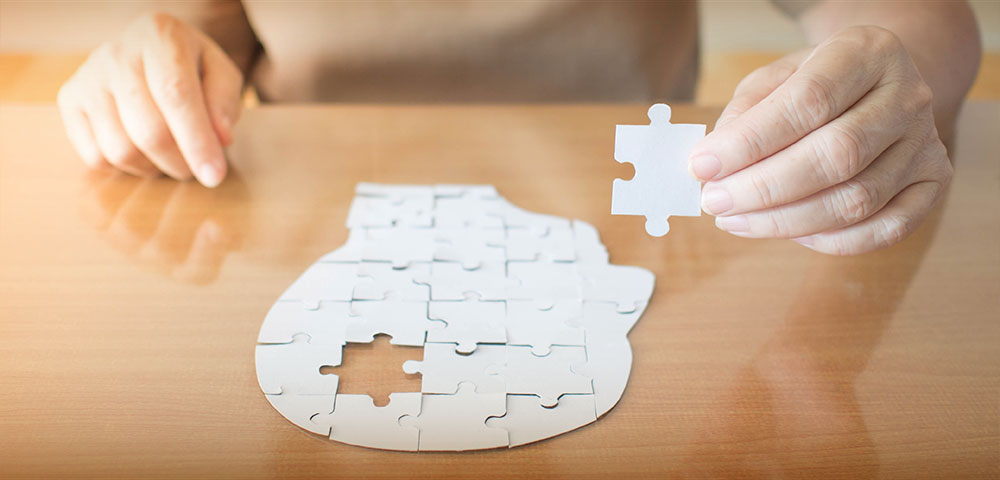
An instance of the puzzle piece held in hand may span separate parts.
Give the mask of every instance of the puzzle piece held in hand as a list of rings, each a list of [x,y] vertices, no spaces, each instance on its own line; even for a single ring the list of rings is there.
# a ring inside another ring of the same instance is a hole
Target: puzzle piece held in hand
[[[636,173],[631,180],[615,179],[613,183],[612,215],[642,215],[646,217],[646,230],[651,236],[664,236],[669,230],[668,216],[700,216],[700,183],[689,174],[687,166],[688,157],[693,147],[705,134],[705,126],[694,124],[670,124],[671,108],[664,104],[655,104],[648,111],[650,125],[620,125],[616,127],[614,159],[620,163],[632,163]]]

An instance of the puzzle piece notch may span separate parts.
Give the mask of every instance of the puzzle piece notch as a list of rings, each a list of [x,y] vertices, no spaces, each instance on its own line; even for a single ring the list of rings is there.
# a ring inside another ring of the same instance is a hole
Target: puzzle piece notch
[[[648,111],[650,125],[620,125],[616,126],[615,149],[615,160],[620,163],[632,163],[636,172],[631,180],[615,179],[613,183],[612,214],[621,215],[642,215],[646,217],[646,230],[652,236],[664,236],[669,230],[668,217],[673,216],[700,216],[701,183],[687,172],[687,160],[692,148],[705,134],[705,125],[670,123],[671,108],[664,104],[654,104]]]
[[[382,407],[375,406],[372,397],[364,394],[337,394],[331,413],[317,414],[311,420],[314,425],[326,426],[330,439],[353,445],[375,448],[404,451],[417,451],[419,441],[419,429],[401,425],[399,420],[405,416],[414,416],[420,414],[422,397],[419,392],[391,393],[389,404]]]
[[[342,361],[342,346],[314,345],[309,342],[309,336],[305,334],[294,335],[292,343],[265,345],[256,345],[255,360],[259,385],[265,394],[280,394],[287,389],[291,389],[300,395],[336,395],[339,378],[335,374],[320,374],[320,368],[326,366],[339,366]]]
[[[557,408],[548,408],[540,405],[537,398],[532,395],[515,395],[511,394],[506,396],[506,415],[487,418],[486,425],[492,428],[502,428],[508,432],[510,448],[546,439],[596,421],[594,395],[588,394],[569,394],[561,396]]]
[[[470,354],[461,354],[456,351],[456,345],[451,343],[439,343],[429,342],[424,345],[424,356],[422,361],[406,361],[403,365],[404,372],[408,374],[420,373],[422,377],[421,393],[448,394],[457,393],[459,384],[463,382],[473,383],[476,393],[505,393],[505,385],[502,379],[486,373],[486,369],[491,365],[506,362],[506,349],[504,345],[480,345]]]
[[[587,355],[585,347],[573,346],[553,346],[547,356],[538,356],[533,354],[530,347],[507,345],[506,362],[501,365],[491,365],[487,370],[487,374],[503,376],[507,394],[521,394],[538,396],[540,404],[545,407],[556,407],[561,396],[567,394],[594,394],[591,379],[571,371],[571,365],[586,363]]]
[[[423,394],[421,407],[419,415],[405,415],[399,419],[399,425],[406,427],[413,426],[419,429],[418,451],[461,451],[502,447],[510,445],[506,430],[487,427],[486,420],[490,417],[503,416],[506,412],[506,395],[502,393],[476,393],[474,384],[462,382],[455,394],[448,395],[434,394]]]
[[[473,295],[461,301],[430,301],[428,317],[433,320],[441,320],[445,322],[445,327],[427,331],[427,342],[457,344],[456,351],[463,354],[470,354],[477,349],[478,344],[503,344],[507,342],[507,336],[503,324],[505,313],[505,302],[495,301],[484,301]]]
[[[383,301],[355,301],[350,304],[350,313],[352,321],[345,330],[345,341],[356,343],[371,343],[376,335],[385,334],[391,337],[390,343],[395,345],[416,346],[424,346],[428,331],[445,327],[445,322],[428,318],[428,302],[385,300]]]

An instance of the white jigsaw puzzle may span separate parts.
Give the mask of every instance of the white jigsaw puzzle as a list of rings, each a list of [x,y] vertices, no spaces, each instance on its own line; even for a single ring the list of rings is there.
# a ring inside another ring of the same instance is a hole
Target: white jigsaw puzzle
[[[688,173],[687,161],[692,148],[705,135],[706,125],[692,124],[671,124],[671,108],[665,104],[656,104],[648,109],[649,125],[620,125],[616,127],[614,158],[618,163],[632,163],[636,172],[631,180],[615,179],[613,183],[612,204],[612,215],[641,215],[646,217],[645,229],[651,236],[662,236],[669,232],[668,216],[700,216],[701,184]]]
[[[555,436],[593,422],[615,405],[622,396],[630,373],[632,352],[626,335],[648,305],[655,277],[645,269],[612,265],[596,229],[588,223],[524,211],[503,199],[492,186],[463,185],[401,186],[361,183],[349,212],[347,241],[342,247],[323,256],[285,291],[267,313],[257,338],[256,365],[260,387],[273,407],[295,426],[338,442],[373,448],[406,451],[455,451],[517,446]],[[369,343],[379,334],[390,335],[392,344],[423,347],[423,360],[404,362],[398,374],[421,374],[421,392],[392,392],[388,406],[377,407],[369,396],[339,393],[338,369],[346,342]]]

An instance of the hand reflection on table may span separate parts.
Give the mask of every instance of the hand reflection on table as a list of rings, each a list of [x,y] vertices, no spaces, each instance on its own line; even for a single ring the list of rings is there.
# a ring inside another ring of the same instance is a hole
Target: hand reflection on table
[[[820,478],[835,476],[847,478],[875,478],[880,471],[877,445],[871,437],[856,389],[857,378],[865,371],[912,280],[922,261],[940,220],[941,208],[934,211],[923,228],[902,244],[880,252],[854,257],[831,257],[817,254],[802,282],[783,324],[734,378],[726,392],[710,401],[712,406],[701,427],[689,443],[693,445],[680,466],[680,478]],[[875,262],[873,255],[888,257]]]
[[[184,283],[207,284],[215,281],[227,255],[240,247],[247,224],[247,188],[236,173],[216,189],[208,189],[194,182],[179,182],[166,178],[142,179],[106,169],[91,171],[85,176],[81,202],[81,214],[101,235],[111,247],[125,254],[141,266]]]

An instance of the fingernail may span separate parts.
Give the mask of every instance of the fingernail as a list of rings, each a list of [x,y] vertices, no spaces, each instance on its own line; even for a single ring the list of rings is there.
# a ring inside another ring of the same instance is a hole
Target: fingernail
[[[212,188],[218,185],[222,181],[219,169],[215,167],[212,163],[204,163],[199,168],[199,179],[204,186]]]
[[[690,162],[690,171],[697,178],[704,180],[708,180],[713,178],[721,172],[722,168],[721,162],[716,156],[709,154],[704,154],[693,157]]]
[[[808,236],[804,237],[794,238],[793,241],[801,245],[808,247],[812,246],[814,242],[814,240],[812,236]]]
[[[722,216],[716,217],[716,226],[721,229],[733,234],[744,233],[749,233],[749,224],[745,215],[736,215],[734,216]]]
[[[702,209],[708,213],[714,215],[721,215],[733,208],[733,201],[731,195],[722,187],[711,186],[704,189],[702,193]]]

